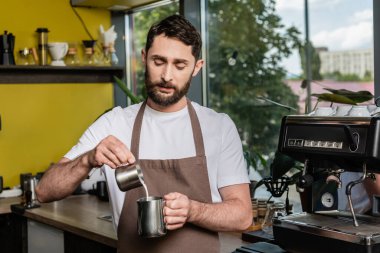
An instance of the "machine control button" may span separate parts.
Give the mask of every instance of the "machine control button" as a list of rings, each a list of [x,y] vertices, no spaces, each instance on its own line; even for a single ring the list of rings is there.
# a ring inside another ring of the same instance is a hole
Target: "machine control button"
[[[302,147],[303,147],[303,140],[302,139],[298,139],[296,140],[295,141],[295,146]]]
[[[334,142],[333,144],[334,148],[338,149],[342,149],[343,147],[343,143],[341,142]]]
[[[318,141],[311,141],[311,147],[318,147]]]
[[[288,146],[297,147],[303,147],[304,140],[302,139],[288,139]]]
[[[343,142],[327,141],[308,140],[298,139],[288,139],[288,146],[297,147],[319,148],[338,149],[342,149],[343,147]]]
[[[288,146],[295,146],[295,144],[296,140],[294,139],[289,139],[288,142]]]

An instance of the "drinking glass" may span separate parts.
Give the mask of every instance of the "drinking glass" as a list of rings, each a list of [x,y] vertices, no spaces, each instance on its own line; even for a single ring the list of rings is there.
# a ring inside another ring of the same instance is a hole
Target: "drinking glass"
[[[269,234],[273,234],[273,227],[272,229],[273,222],[273,218],[282,217],[282,216],[286,216],[286,209],[284,204],[282,203],[274,203],[272,204],[268,204],[266,214],[261,226],[263,231]]]

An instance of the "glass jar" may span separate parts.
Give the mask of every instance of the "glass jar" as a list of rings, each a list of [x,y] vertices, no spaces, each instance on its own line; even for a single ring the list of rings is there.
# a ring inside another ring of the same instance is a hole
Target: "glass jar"
[[[97,65],[97,63],[93,48],[85,48],[83,60],[83,65],[90,66]]]
[[[273,234],[273,230],[272,226],[273,222],[273,218],[282,217],[282,216],[286,216],[286,209],[284,204],[282,203],[274,203],[272,204],[268,204],[264,220],[261,226],[263,231],[269,234]]]
[[[29,65],[28,62],[28,58],[29,50],[27,48],[23,48],[25,49],[19,50],[19,53],[17,61],[17,65]]]
[[[111,64],[111,55],[110,48],[105,46],[103,46],[103,52],[101,60],[101,65],[108,66],[112,65]]]
[[[83,64],[84,65],[88,66],[92,66],[99,65],[99,62],[95,54],[95,48],[96,40],[83,40],[84,49]]]
[[[69,44],[69,47],[68,52],[65,59],[65,64],[68,66],[78,66],[80,65],[80,61],[77,52],[77,48],[75,44]]]
[[[19,50],[19,54],[17,60],[17,65],[35,65],[35,63],[33,55],[32,49],[26,48],[22,48],[24,49]]]
[[[115,49],[112,47],[110,50],[111,55],[111,59],[110,62],[111,60],[111,65],[117,65],[119,61],[118,57],[117,57]]]

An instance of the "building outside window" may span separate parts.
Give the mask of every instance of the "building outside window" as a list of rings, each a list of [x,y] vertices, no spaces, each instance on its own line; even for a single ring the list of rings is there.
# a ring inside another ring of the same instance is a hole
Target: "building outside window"
[[[318,53],[320,64],[319,73],[322,77],[318,79],[313,71],[313,81],[311,85],[311,93],[323,93],[327,91],[323,88],[344,89],[353,91],[366,90],[374,94],[374,83],[373,28],[373,1],[369,0],[357,1],[352,0],[327,2],[318,0],[309,0],[309,27],[310,41]],[[304,21],[304,0],[293,0],[289,1],[277,0],[277,10],[282,19],[285,24],[294,24],[302,33],[303,39],[305,30]],[[294,92],[300,96],[300,105],[304,104],[306,93],[301,89],[299,85],[302,80],[302,66],[299,65],[300,59],[299,55],[296,51],[285,63],[289,72],[294,74],[288,82]],[[312,105],[316,104],[316,97],[312,97]],[[373,103],[372,99],[365,103]],[[329,103],[323,103],[319,105],[329,105]]]

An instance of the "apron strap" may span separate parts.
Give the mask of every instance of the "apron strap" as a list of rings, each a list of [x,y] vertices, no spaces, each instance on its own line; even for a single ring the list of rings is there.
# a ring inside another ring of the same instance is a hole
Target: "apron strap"
[[[141,106],[135,120],[132,132],[131,145],[131,151],[135,158],[137,162],[139,159],[139,150],[140,136],[142,124],[143,116],[145,109],[147,101],[145,100]]]
[[[187,98],[187,100],[188,110],[192,126],[194,142],[195,143],[196,153],[197,156],[205,156],[205,152],[203,138],[199,120],[196,113],[194,108],[191,103],[190,99]]]

